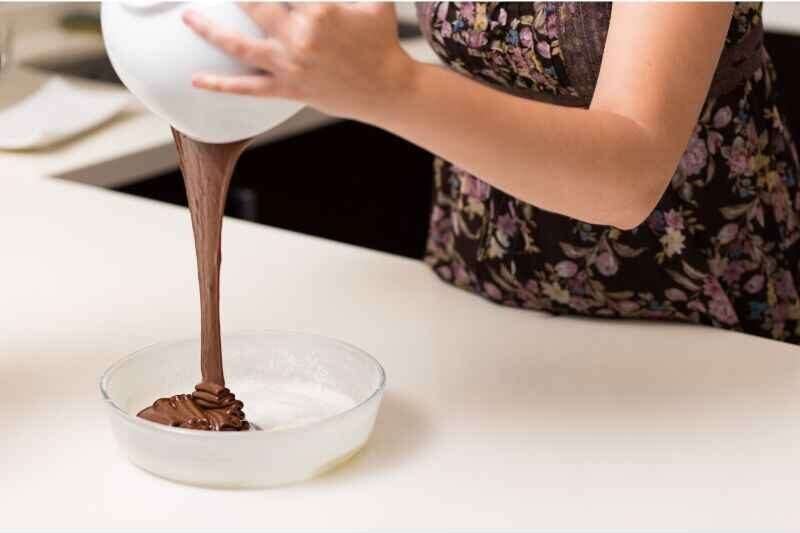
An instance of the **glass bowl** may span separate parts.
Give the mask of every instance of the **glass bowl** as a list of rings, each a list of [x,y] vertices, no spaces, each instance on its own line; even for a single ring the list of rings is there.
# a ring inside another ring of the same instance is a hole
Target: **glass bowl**
[[[347,460],[365,445],[373,428],[385,385],[385,373],[378,361],[362,350],[340,341],[310,334],[276,331],[223,335],[223,353],[227,386],[243,402],[246,417],[257,429],[241,432],[210,432],[169,427],[138,418],[135,414],[158,398],[192,391],[199,380],[200,343],[198,339],[161,343],[142,349],[112,365],[101,378],[100,389],[109,412],[113,435],[134,464],[156,475],[182,483],[223,488],[250,488],[274,486],[305,480],[325,472]]]

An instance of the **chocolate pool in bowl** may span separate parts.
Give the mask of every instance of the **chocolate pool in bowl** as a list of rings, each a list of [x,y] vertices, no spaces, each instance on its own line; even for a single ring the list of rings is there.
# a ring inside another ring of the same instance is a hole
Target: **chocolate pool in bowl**
[[[245,403],[246,417],[256,429],[240,432],[212,432],[170,427],[139,418],[135,414],[159,397],[170,396],[175,391],[192,389],[197,381],[197,360],[200,344],[198,339],[157,344],[134,353],[111,366],[102,377],[100,386],[110,417],[112,431],[123,450],[134,464],[156,475],[182,483],[216,487],[239,488],[268,487],[305,480],[325,472],[349,458],[365,445],[373,428],[385,385],[385,374],[378,361],[362,350],[337,340],[303,333],[268,331],[223,336],[226,382]]]

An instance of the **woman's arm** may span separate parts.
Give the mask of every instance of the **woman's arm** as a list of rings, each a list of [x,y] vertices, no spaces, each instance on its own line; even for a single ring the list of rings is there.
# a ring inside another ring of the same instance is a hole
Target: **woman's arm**
[[[193,14],[186,17],[187,23],[209,40],[248,63],[264,68],[270,74],[240,77],[196,76],[195,85],[214,90],[280,96],[302,100],[328,112],[371,123],[393,132],[445,158],[512,195],[538,207],[593,223],[633,228],[649,215],[667,186],[688,141],[709,88],[730,21],[732,4],[656,3],[615,3],[595,94],[589,110],[554,106],[509,95],[435,66],[413,62],[396,44],[393,9],[385,4],[305,7],[289,10],[275,5],[245,7],[271,37],[254,41],[217,28]]]

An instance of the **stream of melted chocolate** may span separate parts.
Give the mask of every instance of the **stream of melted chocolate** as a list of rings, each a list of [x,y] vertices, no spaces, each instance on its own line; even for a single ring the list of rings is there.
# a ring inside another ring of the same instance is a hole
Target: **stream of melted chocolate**
[[[249,430],[250,424],[246,421],[242,403],[225,386],[222,358],[219,309],[219,287],[221,256],[221,232],[226,196],[236,162],[251,139],[225,144],[211,144],[197,141],[173,129],[173,134],[186,189],[194,234],[200,293],[201,315],[201,368],[202,380],[191,394],[182,394],[156,400],[153,405],[142,410],[138,416],[157,423],[184,428],[217,431]]]

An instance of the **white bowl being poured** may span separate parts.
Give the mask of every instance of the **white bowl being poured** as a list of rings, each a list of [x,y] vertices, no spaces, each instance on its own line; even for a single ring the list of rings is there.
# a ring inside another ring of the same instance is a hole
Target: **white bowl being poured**
[[[182,13],[190,7],[228,29],[253,37],[264,37],[263,31],[234,3],[175,2],[102,2],[101,21],[106,49],[114,69],[126,87],[152,111],[165,119],[176,129],[197,140],[210,143],[226,143],[253,137],[282,123],[302,108],[302,104],[282,99],[218,93],[196,88],[191,85],[192,74],[199,72],[234,75],[254,73],[253,69],[230,57],[195,34],[181,21]]]

